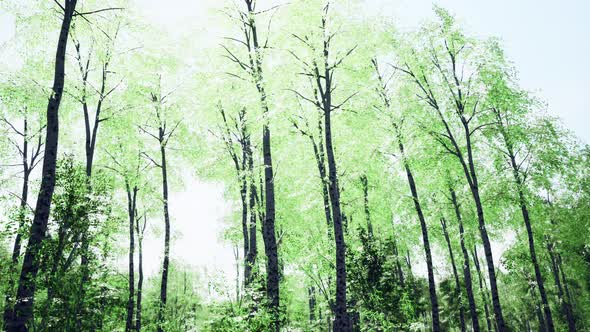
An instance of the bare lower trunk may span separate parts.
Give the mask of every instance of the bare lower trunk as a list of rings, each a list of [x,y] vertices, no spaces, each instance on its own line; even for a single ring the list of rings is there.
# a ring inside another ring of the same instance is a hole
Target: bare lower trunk
[[[336,249],[336,292],[335,315],[333,330],[335,332],[341,331],[346,332],[351,331],[351,324],[347,312],[347,298],[346,281],[347,275],[345,261],[345,253],[346,249],[344,239],[340,201],[340,193],[338,184],[336,164],[332,141],[330,108],[332,102],[327,102],[328,108],[324,110],[325,138],[325,142],[328,165],[329,183],[329,191],[332,210],[332,218],[334,225],[334,233]]]
[[[491,319],[487,295],[488,292],[484,277],[482,274],[477,253],[477,250],[474,244],[473,252],[472,254],[475,267],[478,274],[480,292],[484,303],[484,309],[488,331],[493,331],[493,325]]]
[[[26,253],[23,261],[13,316],[6,325],[7,331],[12,332],[28,331],[26,326],[33,314],[33,307],[36,284],[36,277],[39,269],[38,254],[46,232],[55,183],[56,159],[57,160],[59,128],[58,113],[63,91],[65,71],[65,57],[68,37],[71,23],[75,9],[77,0],[65,0],[64,14],[56,54],[54,82],[47,109],[47,126],[43,164],[41,173],[42,178],[33,221],[30,231]]]
[[[143,281],[144,277],[143,272],[143,233],[145,229],[146,217],[144,214],[144,223],[142,228],[140,228],[139,219],[137,219],[136,224],[136,228],[138,236],[138,276],[137,293],[136,306],[135,329],[137,332],[141,331],[142,317],[142,303]]]
[[[541,304],[547,331],[550,332],[555,331],[553,320],[545,289],[544,282],[540,269],[536,253],[534,237],[526,199],[524,191],[524,180],[520,172],[516,157],[514,150],[513,142],[507,132],[501,111],[494,108],[494,112],[498,121],[499,130],[505,144],[513,175],[514,180],[518,193],[518,200],[525,225],[528,240],[529,252],[534,270],[536,283],[540,294]]]
[[[557,265],[562,279],[566,297],[567,312],[569,313],[567,317],[568,323],[568,328],[575,330],[574,304],[574,300],[571,295],[568,284],[568,281],[566,277],[562,262],[562,258],[560,253],[557,253]]]
[[[244,0],[247,7],[247,13],[249,20],[248,26],[251,37],[251,47],[248,45],[250,60],[252,66],[254,83],[258,92],[264,119],[263,128],[262,143],[264,170],[265,212],[262,226],[262,230],[265,249],[265,254],[267,258],[267,273],[266,288],[269,308],[273,317],[273,330],[278,332],[280,328],[280,321],[279,272],[279,267],[278,252],[275,229],[275,202],[274,179],[271,146],[271,134],[269,126],[269,110],[266,91],[264,85],[262,62],[262,58],[255,19],[256,13],[254,8],[255,4],[253,0]]]
[[[454,256],[449,235],[447,229],[445,218],[441,218],[441,224],[443,232],[448,249],[450,257],[453,274],[455,282],[456,291],[456,299],[459,303],[459,314],[461,331],[465,332],[466,328],[464,310],[463,302],[462,298],[461,285],[455,262]]]
[[[165,228],[164,231],[164,254],[162,266],[162,274],[160,292],[160,298],[158,318],[158,326],[157,328],[158,332],[163,332],[163,323],[165,314],[167,299],[168,276],[169,268],[170,240],[170,222],[168,204],[168,183],[167,174],[166,153],[166,149],[164,143],[164,131],[161,127],[159,130],[160,134],[161,169],[162,171],[162,186],[163,208]]]
[[[316,318],[315,317],[316,299],[315,290],[315,286],[314,288],[313,286],[308,288],[309,312],[309,316],[310,326],[314,326]]]
[[[438,298],[437,298],[433,267],[432,257],[427,226],[420,202],[416,186],[413,175],[405,155],[404,147],[399,130],[396,125],[395,127],[400,152],[402,156],[403,162],[415,209],[419,219],[422,233],[423,245],[426,259],[429,289],[431,307],[432,329],[435,332],[441,331],[439,315]]]
[[[479,190],[479,185],[474,163],[473,158],[471,138],[472,133],[466,120],[462,118],[463,126],[464,124],[466,142],[469,171],[468,170],[470,180],[469,185],[475,204],[479,227],[483,245],[486,263],[487,264],[494,315],[497,328],[499,332],[503,332],[507,331],[504,320],[497,284],[491,244],[487,231],[482,203]]]
[[[135,239],[134,233],[136,214],[136,202],[138,189],[135,185],[132,189],[127,182],[126,184],[128,203],[129,231],[129,241],[128,264],[128,299],[127,308],[126,327],[126,331],[132,331],[134,328],[134,322],[133,318],[134,314],[135,285],[134,272],[134,261]]]
[[[564,289],[560,275],[560,268],[558,262],[557,254],[555,252],[554,243],[547,239],[547,249],[550,256],[551,264],[551,269],[553,273],[554,281],[556,285],[558,293],[557,293],[559,301],[561,304],[561,309],[564,316],[568,325],[568,331],[572,332],[576,330],[576,325],[571,306],[571,304],[566,297]]]
[[[470,262],[468,251],[465,244],[465,236],[461,212],[457,200],[455,192],[452,188],[450,188],[451,199],[459,226],[460,244],[463,257],[463,272],[466,291],[468,300],[473,331],[478,332],[480,329],[476,303],[472,286],[472,279],[470,265],[469,260]],[[487,311],[487,303],[486,306],[486,318],[489,318]]]
[[[246,255],[244,275],[245,283],[246,287],[254,279],[253,272],[256,264],[257,254],[257,210],[256,206],[257,188],[254,175],[254,157],[249,135],[246,128],[245,122],[243,122],[243,128],[242,139],[244,140],[243,145],[245,163],[248,171],[247,175],[250,182],[249,185],[249,208],[250,218],[247,229],[248,233],[248,251]]]
[[[405,288],[405,279],[403,270],[401,265],[397,243],[398,242],[394,240],[393,245],[393,251],[395,258],[398,277],[398,279],[402,288]]]

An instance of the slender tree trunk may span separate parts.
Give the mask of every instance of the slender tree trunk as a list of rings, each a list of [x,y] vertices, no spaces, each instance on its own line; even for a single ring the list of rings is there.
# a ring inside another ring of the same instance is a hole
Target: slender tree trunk
[[[314,288],[313,286],[308,288],[309,306],[309,321],[312,328],[315,324],[316,316],[315,318],[316,299],[315,290],[315,286]]]
[[[408,162],[405,155],[404,147],[398,127],[394,125],[396,132],[399,147],[407,177],[415,209],[418,216],[421,228],[424,248],[427,266],[430,298],[431,305],[432,329],[435,332],[441,331],[439,316],[439,309],[435,283],[432,258],[428,232],[427,226],[420,202],[414,178]]]
[[[88,192],[92,193],[92,184],[91,180],[97,137],[99,126],[102,120],[100,116],[104,99],[108,72],[108,62],[105,62],[102,67],[102,78],[100,87],[98,93],[99,97],[95,111],[93,124],[91,124],[89,109],[86,97],[86,88],[88,76],[88,65],[85,70],[80,63],[83,82],[83,98],[82,103],[84,116],[85,130],[85,145],[87,186]],[[85,221],[82,232],[81,259],[80,266],[82,273],[75,313],[76,316],[83,316],[84,302],[86,299],[86,289],[90,283],[91,274],[89,266],[90,260],[90,222],[88,214],[84,215]],[[84,319],[76,319],[77,328],[81,330]],[[96,329],[93,319],[91,325],[93,329]],[[79,53],[79,43],[76,47]]]
[[[265,211],[262,229],[263,237],[267,259],[267,274],[266,287],[268,302],[273,318],[273,330],[278,332],[280,328],[280,321],[279,272],[279,267],[278,252],[275,229],[275,204],[274,181],[271,146],[271,134],[269,126],[269,110],[266,91],[264,85],[262,65],[262,56],[259,43],[255,18],[254,0],[245,0],[248,12],[249,26],[251,34],[251,40],[253,48],[250,57],[253,68],[253,77],[258,92],[263,114],[263,132],[262,143],[264,170]]]
[[[323,204],[325,217],[328,229],[328,234],[329,238],[332,238],[332,222],[329,192],[328,186],[329,182],[326,172],[325,159],[325,155],[323,143],[323,122],[321,117],[318,118],[318,134],[320,139],[316,142],[313,134],[304,130],[299,130],[302,134],[308,137],[311,142],[321,183]]]
[[[547,325],[541,309],[541,305],[538,301],[537,296],[536,298],[535,293],[536,293],[532,278],[529,277],[531,276],[527,276],[529,285],[531,285],[530,288],[530,293],[532,301],[535,307],[535,311],[537,318],[539,326],[539,331],[542,332],[546,332],[548,327]]]
[[[143,235],[145,230],[146,222],[146,217],[144,214],[144,223],[142,228],[140,228],[139,219],[137,219],[136,224],[136,228],[138,236],[138,281],[137,288],[136,313],[135,328],[137,332],[141,331],[142,315],[142,301],[143,281],[144,277],[143,272]]]
[[[544,285],[544,281],[540,269],[535,249],[534,238],[528,210],[522,189],[521,184],[517,184],[519,187],[519,200],[523,217],[527,231],[529,250],[535,274],[535,278],[541,299],[541,305],[543,309],[544,319],[546,325],[547,331],[551,332],[555,330],[552,316]],[[516,166],[514,158],[512,158],[513,165]],[[517,171],[515,168],[515,177],[519,178],[516,173]]]
[[[471,180],[469,185],[476,207],[477,216],[488,270],[492,298],[492,302],[496,324],[499,332],[503,332],[507,331],[505,324],[498,290],[497,286],[495,270],[491,245],[487,231],[484,214],[483,206],[479,191],[479,185],[474,163],[473,158],[471,138],[472,133],[466,120],[462,119],[464,125],[467,148],[468,163],[470,176]]]
[[[405,257],[406,263],[410,277],[413,278],[413,274],[412,267],[411,258],[409,249],[406,249],[406,253]]]
[[[477,253],[477,250],[474,244],[473,252],[472,254],[475,267],[478,274],[479,284],[480,293],[481,293],[484,304],[484,309],[488,331],[493,331],[492,321],[491,320],[488,302],[487,295],[488,290],[487,289],[484,278],[482,274]]]
[[[396,266],[398,275],[398,279],[402,288],[405,288],[405,279],[403,270],[401,265],[397,243],[397,242],[394,238],[393,245],[393,252],[395,256],[396,262]]]
[[[245,174],[241,174],[240,195],[242,210],[242,214],[241,218],[242,224],[243,248],[244,264],[244,285],[248,285],[249,275],[249,269],[248,254],[250,250],[249,247],[250,243],[249,236],[248,213],[248,205],[247,190],[248,188],[246,176]],[[246,158],[244,151],[243,158]],[[240,173],[239,169],[237,173]]]
[[[444,237],[447,244],[448,249],[450,257],[453,274],[455,282],[456,292],[456,299],[459,303],[459,314],[461,331],[465,332],[466,330],[465,318],[464,311],[464,307],[462,298],[461,285],[460,281],[455,262],[454,256],[450,239],[447,229],[445,218],[441,218],[441,224],[443,232]]]
[[[331,124],[331,100],[326,101],[327,108],[324,109],[325,138],[325,142],[328,165],[329,183],[329,191],[332,210],[332,219],[334,223],[334,232],[336,248],[336,292],[335,319],[333,327],[334,332],[342,331],[345,332],[351,331],[351,326],[347,311],[346,279],[347,277],[345,261],[345,250],[346,252],[342,223],[342,216],[340,202],[340,193],[338,183],[336,163],[332,141]],[[326,98],[330,98],[327,94]]]
[[[249,138],[245,142],[245,148],[247,152],[247,157],[248,175],[250,182],[249,202],[250,218],[248,226],[248,237],[249,241],[248,250],[246,261],[245,275],[246,285],[250,284],[254,277],[252,272],[256,264],[257,252],[257,219],[256,206],[257,188],[254,176],[253,153]]]
[[[557,256],[554,249],[554,243],[547,239],[547,249],[550,257],[551,263],[551,269],[553,273],[554,281],[557,287],[557,293],[559,301],[561,305],[561,309],[564,316],[568,325],[568,331],[572,332],[576,330],[575,320],[573,314],[570,302],[566,299],[563,285],[560,278],[560,268],[559,268]]]
[[[364,205],[364,209],[366,218],[367,225],[367,229],[369,236],[373,237],[373,229],[371,221],[370,214],[368,198],[368,179],[367,177],[364,173],[360,178],[363,190]]]
[[[167,300],[167,295],[169,262],[170,246],[170,223],[168,203],[168,189],[167,168],[166,159],[165,134],[164,130],[161,126],[159,129],[159,135],[161,158],[162,184],[163,210],[165,227],[164,242],[164,254],[162,268],[162,274],[160,292],[160,300],[158,318],[158,326],[157,328],[158,332],[163,332],[162,324],[163,324]]]
[[[136,204],[138,188],[137,186],[130,187],[129,183],[126,180],[126,184],[128,203],[129,231],[129,241],[128,264],[128,292],[129,290],[127,308],[126,331],[130,331],[134,330],[134,307],[135,289],[134,262],[135,240],[134,232],[136,215],[136,210],[137,204]]]
[[[534,237],[526,199],[524,191],[524,181],[521,175],[516,159],[516,155],[514,151],[513,143],[507,133],[500,110],[494,109],[498,123],[499,130],[506,146],[515,183],[518,193],[518,200],[521,210],[527,233],[529,250],[532,264],[534,268],[535,278],[539,292],[544,315],[544,320],[546,323],[547,331],[551,332],[555,330],[553,320],[544,285],[544,281],[540,270],[535,248]]]
[[[471,318],[473,331],[477,332],[480,330],[479,321],[477,310],[477,306],[474,295],[472,284],[472,279],[470,265],[469,260],[470,262],[468,251],[465,244],[465,234],[462,219],[462,217],[455,192],[450,186],[450,191],[451,199],[459,226],[460,243],[463,256],[463,272],[468,301],[469,303],[470,314]],[[486,306],[486,318],[488,318],[487,305]]]
[[[574,304],[574,300],[571,295],[568,284],[568,281],[566,277],[562,262],[562,258],[560,253],[557,253],[557,265],[560,272],[567,301],[566,304],[569,313],[568,320],[568,328],[575,328],[575,321],[573,308]]]
[[[33,314],[33,307],[36,284],[36,278],[39,268],[38,254],[46,232],[55,182],[56,160],[57,159],[59,126],[58,113],[64,87],[65,65],[65,57],[68,37],[71,23],[76,6],[77,0],[65,0],[64,13],[56,54],[54,81],[47,109],[47,126],[42,174],[42,178],[33,221],[30,231],[27,248],[22,266],[13,317],[6,325],[7,331],[12,332],[27,331],[27,324]]]

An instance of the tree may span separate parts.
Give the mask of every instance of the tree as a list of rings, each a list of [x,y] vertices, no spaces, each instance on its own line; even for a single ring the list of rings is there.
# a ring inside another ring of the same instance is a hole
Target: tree
[[[338,104],[334,103],[332,94],[335,87],[334,74],[345,58],[353,52],[356,47],[351,47],[341,58],[331,58],[331,42],[334,35],[328,31],[328,17],[330,5],[329,3],[324,6],[321,21],[321,58],[313,58],[308,61],[302,60],[297,54],[291,54],[305,66],[305,75],[311,78],[313,90],[319,92],[311,98],[305,96],[299,92],[294,91],[299,97],[311,103],[322,112],[324,125],[324,140],[327,160],[330,204],[332,212],[332,220],[334,224],[334,235],[336,250],[336,293],[334,331],[349,331],[352,327],[347,312],[346,269],[345,254],[346,248],[343,229],[343,215],[341,209],[340,188],[338,182],[338,175],[332,135],[332,114],[343,106],[355,93],[348,97]],[[294,36],[315,54],[316,47],[308,36]]]
[[[498,289],[491,245],[486,225],[480,187],[474,154],[474,135],[490,123],[478,123],[482,111],[480,103],[481,96],[476,86],[481,83],[479,79],[481,66],[476,58],[477,45],[465,36],[454,26],[454,18],[441,8],[436,7],[436,11],[441,21],[440,25],[433,27],[434,35],[426,37],[426,46],[422,54],[411,47],[402,56],[402,66],[396,64],[395,68],[406,75],[415,84],[419,98],[428,105],[442,126],[441,131],[431,130],[431,135],[450,154],[459,162],[471,192],[475,207],[489,275],[494,315],[498,330],[502,332],[506,330]],[[466,76],[459,73],[461,66],[476,69]],[[441,87],[433,86],[433,82],[441,82]]]
[[[7,331],[27,331],[26,325],[32,316],[36,282],[35,280],[39,267],[38,256],[40,248],[47,226],[55,182],[55,174],[58,143],[59,122],[58,113],[64,87],[65,65],[65,57],[69,31],[75,11],[77,0],[66,0],[63,9],[63,17],[56,54],[55,73],[53,86],[47,109],[47,127],[42,172],[42,180],[35,210],[35,214],[29,236],[27,248],[23,262],[16,299],[14,318],[10,319],[7,324]]]
[[[166,106],[166,98],[171,94],[162,95],[160,84],[162,76],[158,76],[158,86],[155,92],[150,92],[151,101],[154,112],[154,118],[151,123],[142,125],[139,127],[141,131],[157,140],[159,146],[160,162],[156,161],[146,153],[142,154],[153,163],[152,164],[161,170],[162,182],[162,198],[164,221],[164,254],[162,266],[162,274],[160,292],[160,299],[158,319],[159,320],[158,329],[159,332],[163,331],[164,314],[167,302],[168,276],[168,272],[170,261],[170,237],[171,233],[170,224],[168,182],[168,172],[166,154],[166,149],[169,141],[181,123],[180,119],[171,125]],[[150,129],[155,129],[157,133],[152,133]]]
[[[263,66],[264,53],[268,43],[268,37],[265,43],[261,44],[255,17],[267,11],[257,11],[255,0],[243,0],[247,9],[238,12],[238,21],[241,25],[240,29],[244,36],[243,40],[232,39],[246,48],[247,52],[247,61],[240,60],[230,49],[224,46],[228,59],[236,64],[250,77],[250,81],[255,85],[263,115],[262,142],[262,147],[264,170],[264,220],[262,224],[262,231],[267,261],[267,279],[266,288],[269,307],[274,317],[274,330],[278,331],[280,327],[280,307],[279,284],[279,264],[275,225],[275,189],[272,159],[270,122],[269,117],[269,103],[264,81]]]

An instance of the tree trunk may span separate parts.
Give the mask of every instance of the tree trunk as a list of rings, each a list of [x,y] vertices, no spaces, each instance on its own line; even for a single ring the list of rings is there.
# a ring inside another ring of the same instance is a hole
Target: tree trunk
[[[259,44],[255,16],[254,4],[252,0],[244,0],[247,6],[249,22],[248,26],[250,30],[253,49],[250,55],[253,66],[253,77],[258,92],[263,114],[263,136],[262,143],[264,170],[265,212],[262,228],[263,237],[267,259],[267,273],[266,288],[269,307],[273,316],[273,330],[278,332],[280,328],[280,312],[279,308],[280,304],[279,291],[279,271],[278,252],[275,229],[275,205],[274,178],[272,162],[271,141],[271,134],[269,126],[269,110],[266,91],[264,85],[262,65],[262,56]]]
[[[134,274],[134,260],[135,240],[134,233],[136,214],[136,209],[137,205],[136,203],[138,188],[135,184],[132,189],[126,179],[126,186],[128,202],[129,232],[129,242],[128,265],[128,292],[129,290],[127,308],[126,331],[132,331],[134,328],[134,322],[133,318],[134,314],[135,283]]]
[[[242,224],[243,246],[244,266],[244,285],[247,285],[249,281],[249,271],[248,254],[250,250],[249,247],[250,243],[249,236],[248,213],[248,207],[247,190],[248,186],[245,174],[241,174],[240,195],[242,210],[242,214],[241,218]],[[246,158],[244,151],[243,158]],[[240,170],[237,171],[240,173]]]
[[[159,135],[161,158],[162,184],[163,209],[165,226],[164,243],[164,254],[162,268],[162,274],[160,292],[160,300],[158,318],[158,326],[157,328],[158,332],[163,332],[162,324],[164,319],[164,312],[166,309],[167,297],[168,277],[170,245],[170,223],[168,203],[168,187],[167,170],[166,159],[165,134],[164,130],[161,126],[159,129]]]
[[[403,270],[401,265],[397,243],[397,242],[394,238],[393,243],[393,251],[396,261],[396,265],[398,277],[398,279],[402,288],[405,288],[405,279]]]
[[[23,261],[13,316],[6,325],[9,332],[15,332],[28,331],[26,326],[33,314],[33,307],[36,284],[36,278],[39,268],[38,256],[40,248],[46,233],[52,198],[55,185],[55,176],[58,145],[59,123],[58,114],[64,86],[65,66],[65,57],[68,37],[71,23],[76,6],[77,0],[65,0],[64,14],[56,54],[54,81],[47,109],[47,126],[41,184],[37,200],[33,222],[30,231],[26,253]]]
[[[455,262],[454,255],[452,249],[450,238],[447,230],[445,218],[441,218],[441,224],[443,232],[444,237],[447,244],[448,249],[450,257],[453,274],[455,282],[456,292],[456,299],[459,303],[459,314],[461,331],[464,332],[466,331],[465,319],[463,302],[462,298],[461,285]]]
[[[561,254],[557,252],[557,265],[563,282],[563,286],[565,293],[567,299],[566,304],[568,315],[568,328],[575,330],[575,320],[573,310],[574,301],[569,290],[568,282],[563,267]]]
[[[364,210],[366,218],[367,225],[367,229],[368,233],[371,238],[373,237],[373,229],[371,221],[370,214],[368,198],[368,179],[367,177],[364,173],[360,178],[362,186],[363,191],[364,205]]]
[[[309,317],[310,325],[312,328],[315,324],[315,319],[316,321],[315,314],[316,303],[315,286],[314,288],[313,286],[308,288],[309,306]]]
[[[398,127],[394,125],[396,132],[399,147],[407,177],[413,200],[415,209],[418,216],[421,228],[424,248],[427,266],[430,300],[431,305],[432,329],[435,332],[441,331],[439,316],[439,309],[434,276],[432,258],[430,245],[427,226],[420,202],[414,178],[405,155],[404,147]]]
[[[477,253],[477,250],[474,244],[473,252],[472,254],[475,267],[478,274],[479,284],[480,293],[481,293],[484,304],[484,309],[488,331],[493,331],[492,322],[491,320],[489,308],[487,296],[487,289],[484,278],[482,274]]]
[[[319,139],[317,143],[313,135],[309,132],[301,131],[304,135],[308,137],[311,142],[321,183],[324,212],[325,217],[328,230],[328,236],[331,240],[332,236],[332,222],[328,182],[326,171],[324,149],[323,142],[323,122],[320,116],[318,122],[318,131]]]
[[[471,181],[469,181],[469,185],[476,207],[477,216],[487,265],[494,313],[496,324],[499,332],[503,332],[507,331],[505,324],[498,290],[497,286],[495,270],[491,245],[487,231],[482,203],[479,191],[479,186],[474,163],[473,158],[471,138],[471,132],[467,121],[462,118],[465,131],[469,170]]]
[[[472,279],[470,267],[468,250],[466,250],[464,229],[462,219],[462,217],[454,189],[450,186],[451,201],[453,205],[459,226],[460,241],[461,249],[463,256],[463,272],[469,305],[473,331],[478,332],[480,329],[476,302],[474,296],[472,284]]]
[[[576,331],[575,320],[571,309],[571,305],[565,297],[564,289],[559,275],[560,271],[557,258],[554,249],[554,244],[551,240],[547,239],[547,249],[550,257],[551,263],[551,269],[553,273],[554,281],[557,287],[557,293],[559,301],[561,304],[561,309],[564,316],[568,325],[568,331],[572,332]]]
[[[342,216],[340,202],[340,193],[338,184],[336,164],[332,140],[331,125],[331,101],[326,101],[327,108],[324,109],[325,142],[328,165],[329,187],[329,191],[332,210],[332,218],[334,225],[334,231],[336,250],[336,292],[335,319],[333,327],[334,332],[340,331],[347,332],[351,330],[351,326],[347,311],[346,279],[345,250],[346,252],[342,223]],[[325,98],[330,98],[329,95]]]
[[[536,252],[533,233],[527,204],[524,191],[524,181],[519,170],[519,166],[516,161],[516,155],[514,151],[513,143],[507,133],[500,110],[494,109],[499,126],[500,133],[504,141],[509,157],[515,184],[518,192],[518,199],[527,233],[530,257],[534,268],[535,278],[539,292],[544,315],[544,320],[546,324],[547,331],[551,332],[555,330],[553,320],[544,285],[544,281],[540,270]]]
[[[94,115],[94,123],[91,125],[89,109],[85,94],[88,76],[88,66],[84,71],[80,65],[83,75],[83,98],[82,103],[84,116],[85,130],[85,147],[87,184],[88,192],[92,193],[92,185],[91,180],[95,150],[98,130],[101,121],[100,116],[104,99],[108,69],[108,62],[105,62],[102,67],[102,76],[101,85],[98,92],[99,96]],[[83,316],[84,305],[86,290],[90,283],[90,271],[89,267],[90,259],[90,245],[89,241],[90,221],[87,214],[83,217],[86,219],[82,232],[81,259],[80,266],[82,273],[76,308],[76,316]],[[81,329],[84,318],[76,320],[78,329]],[[97,328],[93,325],[94,321],[91,321],[93,330]],[[79,44],[76,46],[79,51]]]
[[[142,301],[143,281],[144,277],[143,272],[143,235],[145,230],[146,222],[146,217],[144,214],[144,224],[140,229],[139,218],[137,219],[136,224],[136,228],[138,236],[138,281],[137,288],[136,313],[135,328],[137,332],[141,331],[142,307]]]
[[[248,240],[249,238],[248,252],[246,257],[245,276],[245,282],[246,286],[250,284],[254,277],[252,272],[256,264],[257,252],[257,215],[256,211],[257,209],[256,204],[257,192],[257,188],[254,176],[253,153],[249,139],[247,139],[245,143],[245,148],[247,152],[248,176],[249,176],[250,184],[249,202],[250,218],[248,228]]]

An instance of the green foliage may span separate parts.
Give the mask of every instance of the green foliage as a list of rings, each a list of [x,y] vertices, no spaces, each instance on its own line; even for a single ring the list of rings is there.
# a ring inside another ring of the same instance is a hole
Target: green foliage
[[[166,146],[171,207],[180,189],[196,186],[189,175],[220,186],[231,210],[225,215],[219,237],[235,250],[236,279],[202,270],[176,258],[177,220],[172,209],[172,252],[166,306],[160,311],[161,266],[143,266],[142,329],[148,331],[271,331],[274,318],[266,300],[266,259],[261,231],[264,209],[262,126],[267,120],[270,126],[277,213],[276,230],[280,272],[280,322],[284,331],[331,331],[336,291],[334,229],[325,216],[323,185],[329,181],[318,173],[318,157],[325,152],[325,119],[316,102],[323,91],[316,90],[323,66],[334,66],[331,124],[345,229],[348,311],[357,331],[422,331],[430,329],[430,304],[421,231],[408,185],[398,139],[403,139],[405,160],[413,171],[430,237],[442,329],[458,330],[461,304],[470,327],[458,223],[449,195],[449,185],[456,192],[465,232],[463,240],[469,253],[473,290],[481,327],[486,324],[484,305],[493,314],[486,265],[481,263],[482,289],[471,251],[482,246],[476,208],[458,151],[466,158],[471,153],[493,251],[501,301],[508,327],[515,331],[535,329],[541,326],[542,309],[521,207],[525,203],[530,216],[534,244],[556,330],[568,330],[568,304],[578,330],[589,329],[590,313],[590,149],[550,114],[542,97],[519,86],[518,72],[497,38],[482,39],[468,33],[448,10],[435,5],[434,19],[411,31],[364,14],[364,2],[303,0],[276,7],[260,1],[256,16],[260,47],[256,54],[250,46],[245,1],[199,1],[203,15],[185,27],[183,22],[154,22],[132,1],[79,0],[79,13],[111,8],[100,12],[76,15],[69,41],[64,98],[60,108],[59,160],[48,228],[41,252],[31,327],[39,331],[124,331],[129,297],[133,298],[133,319],[137,318],[140,240],[144,265],[153,262],[149,246],[163,237],[160,153],[159,135],[175,133]],[[18,33],[0,51],[1,58],[22,60],[0,65],[0,212],[0,289],[12,300],[24,250],[12,262],[12,250],[19,227],[26,247],[39,180],[38,168],[27,182],[30,197],[24,210],[17,194],[22,188],[23,123],[27,118],[29,147],[43,142],[45,117],[55,49],[61,11],[55,2],[3,1],[0,8],[14,16]],[[254,207],[245,210],[248,221],[255,215],[258,252],[251,282],[245,285],[241,197],[244,178],[246,198],[255,193]],[[85,114],[98,127],[92,175],[87,177]],[[443,216],[448,221],[450,244],[458,271],[462,304],[458,300],[447,245],[438,223]],[[246,162],[243,149],[246,136],[252,148],[253,169],[235,167],[230,150]],[[190,205],[195,234],[206,223],[218,222]],[[134,238],[134,292],[129,294],[130,221]],[[130,220],[129,189],[138,187],[135,216]],[[269,114],[262,112],[258,84],[264,85]],[[265,80],[257,82],[251,61],[260,61]],[[323,42],[330,42],[328,63],[324,65]],[[469,145],[465,138],[465,120],[471,128]],[[206,257],[208,247],[189,254]],[[326,36],[319,25],[325,18]],[[227,128],[219,109],[225,111]],[[170,32],[163,26],[175,24]]]

